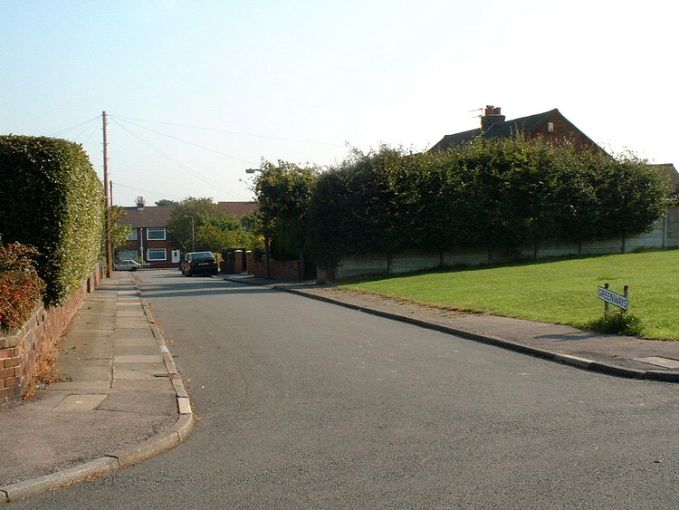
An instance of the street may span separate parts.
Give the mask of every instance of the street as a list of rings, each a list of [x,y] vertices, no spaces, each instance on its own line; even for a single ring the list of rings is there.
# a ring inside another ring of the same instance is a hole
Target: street
[[[674,384],[623,379],[584,371],[270,289],[226,282],[217,277],[184,278],[175,270],[137,271],[143,293],[159,321],[194,403],[198,421],[192,434],[179,447],[101,480],[90,481],[14,504],[16,508],[644,508],[676,508],[679,497],[679,395]]]

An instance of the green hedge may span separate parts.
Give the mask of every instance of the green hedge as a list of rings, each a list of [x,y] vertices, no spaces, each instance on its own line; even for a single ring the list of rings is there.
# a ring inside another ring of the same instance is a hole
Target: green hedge
[[[411,155],[385,147],[367,154],[356,152],[338,167],[320,175],[309,203],[310,249],[319,267],[331,267],[344,256],[365,253],[392,253],[413,248],[443,250],[461,248],[480,248],[515,255],[523,248],[555,241],[579,242],[628,236],[649,230],[667,209],[669,191],[659,176],[643,161],[631,156],[615,158],[600,153],[578,152],[571,146],[555,146],[518,138],[503,140],[479,140],[449,151]]]
[[[38,272],[46,284],[45,303],[57,305],[77,290],[82,281],[90,272],[98,260],[102,231],[103,187],[81,145],[59,139],[42,137],[10,136],[0,136],[0,235],[4,243],[18,242],[36,247],[38,251]]]

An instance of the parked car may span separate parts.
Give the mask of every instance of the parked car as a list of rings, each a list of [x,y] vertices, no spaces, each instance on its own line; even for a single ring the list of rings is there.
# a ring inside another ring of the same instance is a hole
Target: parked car
[[[186,276],[191,276],[200,274],[217,275],[219,270],[215,257],[212,252],[190,252],[185,254],[184,259],[181,264],[181,273]]]
[[[114,269],[118,271],[135,271],[143,266],[134,260],[130,259],[126,259],[118,262],[114,264]]]

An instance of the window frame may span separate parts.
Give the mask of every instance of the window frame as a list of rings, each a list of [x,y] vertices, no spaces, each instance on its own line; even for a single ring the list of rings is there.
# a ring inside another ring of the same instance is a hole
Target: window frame
[[[166,239],[166,231],[165,227],[147,227],[146,230],[146,240],[151,241],[165,241]],[[150,233],[153,231],[162,231],[162,238],[160,237],[150,237]]]
[[[167,259],[167,249],[165,248],[147,248],[146,253],[146,260],[149,262],[155,262],[166,261]],[[163,254],[163,258],[152,258],[151,256],[151,252],[161,252],[161,250]]]

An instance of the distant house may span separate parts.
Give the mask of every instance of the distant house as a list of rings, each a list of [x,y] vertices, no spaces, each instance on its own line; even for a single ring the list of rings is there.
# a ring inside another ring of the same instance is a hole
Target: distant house
[[[144,263],[146,267],[156,268],[177,267],[180,261],[180,255],[179,250],[173,248],[172,244],[168,239],[166,226],[174,207],[145,206],[143,197],[138,197],[136,207],[122,207],[126,214],[122,222],[130,225],[132,229],[124,248],[118,251],[116,255],[116,260],[134,259]]]
[[[540,139],[556,143],[571,143],[581,150],[589,149],[597,151],[604,151],[600,147],[565,117],[557,109],[511,120],[506,120],[505,116],[501,114],[501,108],[489,104],[484,110],[484,114],[481,118],[481,127],[445,136],[429,150],[433,152],[443,151],[472,141],[478,137],[491,139],[512,137],[521,134],[529,139]]]

